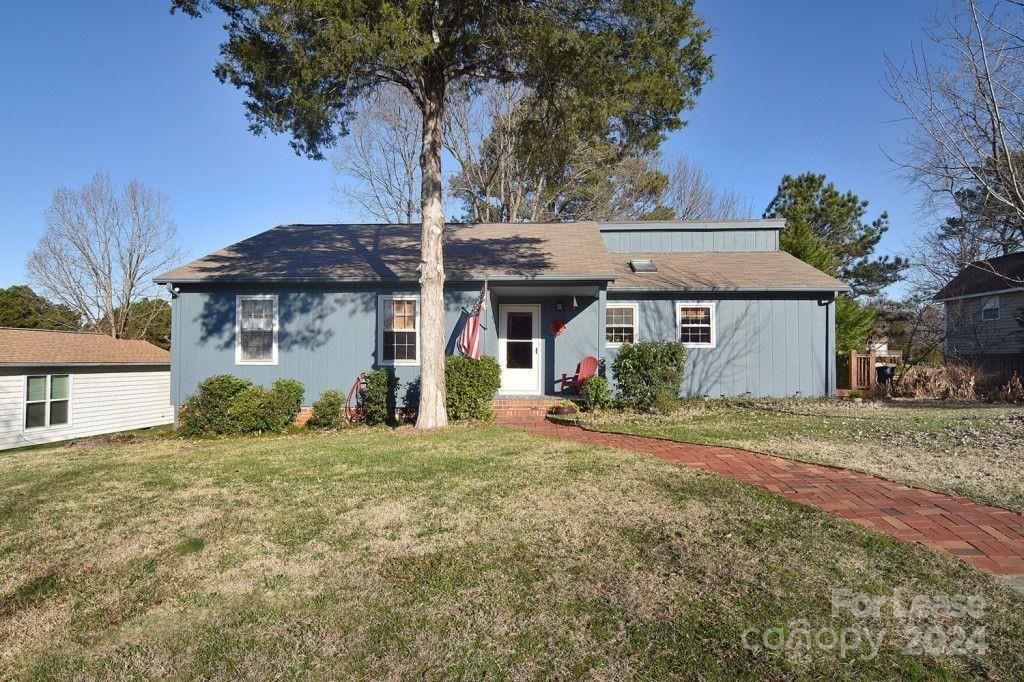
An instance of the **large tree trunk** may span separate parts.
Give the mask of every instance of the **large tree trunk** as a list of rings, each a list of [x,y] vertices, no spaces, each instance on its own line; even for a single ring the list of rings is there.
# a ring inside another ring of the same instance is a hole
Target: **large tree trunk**
[[[441,151],[444,104],[444,86],[430,87],[422,101],[423,127],[421,158],[421,214],[422,220],[420,278],[421,295],[420,304],[420,336],[421,390],[416,428],[434,428],[447,426],[445,398],[444,347],[444,301],[443,297],[444,275],[442,247],[442,235],[444,224],[442,197]]]

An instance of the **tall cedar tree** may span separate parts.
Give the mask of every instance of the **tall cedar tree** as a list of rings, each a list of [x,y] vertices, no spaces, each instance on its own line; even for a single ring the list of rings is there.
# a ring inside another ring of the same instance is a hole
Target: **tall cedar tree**
[[[822,174],[806,173],[796,177],[787,175],[783,177],[776,194],[764,213],[765,218],[786,218],[786,226],[780,236],[780,248],[850,285],[852,296],[841,295],[836,303],[837,348],[841,353],[863,348],[874,325],[875,311],[858,301],[857,297],[873,296],[899,279],[907,264],[904,259],[885,256],[874,259],[873,254],[881,238],[888,229],[888,215],[884,212],[870,224],[863,221],[869,204],[851,192],[841,193]]]
[[[406,89],[422,113],[421,194],[421,392],[417,425],[426,428],[446,425],[444,370],[441,137],[446,96],[459,89],[471,91],[486,81],[520,82],[535,92],[546,122],[565,120],[590,132],[597,130],[638,149],[654,150],[666,131],[681,127],[680,112],[692,106],[710,72],[711,59],[704,49],[710,33],[688,0],[319,0],[173,0],[172,7],[195,17],[216,7],[227,15],[226,36],[214,74],[247,93],[246,109],[252,132],[289,133],[295,152],[317,159],[346,132],[360,97],[390,83]]]

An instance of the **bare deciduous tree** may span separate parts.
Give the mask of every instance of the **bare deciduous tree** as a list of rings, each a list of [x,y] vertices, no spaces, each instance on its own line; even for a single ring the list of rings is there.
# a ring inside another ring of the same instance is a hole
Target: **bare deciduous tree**
[[[1020,154],[1024,147],[1024,45],[1021,28],[1024,16],[1017,5],[1003,0],[956,0],[949,15],[934,18],[926,31],[932,50],[920,49],[906,65],[887,58],[887,91],[903,108],[915,127],[897,161],[913,181],[939,200],[951,198],[952,193],[969,186],[981,185],[992,199],[1024,220],[1024,171]]]
[[[366,98],[361,112],[352,125],[349,136],[343,139],[333,160],[334,168],[339,177],[335,187],[341,202],[352,206],[371,219],[388,223],[411,223],[420,219],[420,179],[419,156],[422,144],[421,113],[406,91],[392,85],[376,91]]]
[[[680,220],[717,220],[749,218],[753,213],[753,205],[735,190],[720,190],[716,188],[710,174],[703,165],[684,156],[680,156],[666,163],[665,171],[668,181],[663,197],[663,203],[673,209],[676,218]]]
[[[47,297],[80,313],[88,328],[100,329],[117,338],[125,338],[130,325],[137,335],[145,335],[150,319],[131,320],[133,306],[156,292],[151,278],[179,257],[176,241],[176,227],[170,216],[169,200],[163,195],[134,179],[118,189],[106,174],[98,173],[82,189],[58,188],[45,214],[46,230],[28,260],[26,267],[29,278]]]
[[[459,165],[459,172],[452,177],[450,185],[452,195],[462,202],[467,219],[473,222],[535,222],[555,219],[546,205],[548,190],[545,176],[532,171],[519,152],[520,142],[517,128],[511,124],[527,90],[520,84],[488,84],[478,97],[462,97],[450,103],[445,128],[445,147]]]
[[[718,191],[705,167],[682,156],[665,164],[657,154],[627,154],[609,144],[580,142],[570,147],[555,170],[542,170],[528,158],[517,121],[529,91],[522,84],[487,84],[473,97],[452,93],[446,106],[444,148],[458,166],[448,183],[448,196],[459,203],[469,222],[546,222],[566,220],[633,220],[654,217],[700,220],[744,218],[753,214],[752,205],[734,191]],[[417,194],[419,141],[418,111],[397,92],[388,92],[369,102],[363,119],[355,123],[335,162],[341,198],[370,218],[386,222],[410,222],[418,217]]]
[[[914,266],[911,277],[918,290],[933,293],[970,264],[994,271],[985,259],[1024,249],[1024,10],[1017,0],[954,0],[950,13],[932,18],[926,32],[930,44],[915,52],[905,65],[888,58],[887,91],[904,110],[913,128],[894,159],[912,185],[920,189],[932,216],[953,213],[955,217],[943,219],[911,244]],[[1008,280],[1009,287],[1021,283]]]

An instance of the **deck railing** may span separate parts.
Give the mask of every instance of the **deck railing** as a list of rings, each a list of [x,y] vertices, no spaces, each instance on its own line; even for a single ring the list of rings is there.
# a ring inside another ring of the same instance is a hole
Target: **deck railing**
[[[889,366],[894,366],[902,362],[902,355],[900,351],[890,351],[883,353],[872,351],[868,353],[860,353],[851,350],[849,363],[850,379],[850,389],[857,391],[873,391],[877,388],[878,380],[876,367],[880,365]]]

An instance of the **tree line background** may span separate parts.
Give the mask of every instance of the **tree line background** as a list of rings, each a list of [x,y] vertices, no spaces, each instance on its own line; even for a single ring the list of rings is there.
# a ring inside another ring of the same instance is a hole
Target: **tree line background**
[[[949,11],[928,19],[928,42],[906,60],[888,59],[884,87],[904,110],[909,132],[898,148],[885,150],[908,187],[918,191],[925,227],[910,239],[900,255],[878,255],[878,244],[891,225],[885,211],[870,214],[868,201],[813,171],[783,176],[769,205],[759,209],[735,190],[718,187],[702,163],[682,156],[667,158],[654,148],[581,117],[554,122],[536,86],[522,79],[494,79],[446,93],[440,143],[449,169],[442,178],[445,215],[464,222],[549,222],[591,220],[786,218],[781,248],[850,284],[852,291],[837,300],[838,350],[864,349],[870,336],[886,336],[911,364],[939,361],[944,332],[942,315],[931,296],[964,267],[986,267],[984,259],[1024,250],[1024,11],[1018,0],[956,0]],[[181,259],[169,199],[135,179],[121,186],[99,173],[82,189],[58,188],[45,215],[46,231],[27,262],[29,284],[0,289],[0,325],[46,329],[89,330],[124,338],[143,338],[167,348],[170,340],[170,310],[165,297],[151,283],[152,276]],[[370,222],[405,223],[421,221],[423,128],[421,104],[396,83],[385,83],[355,97],[345,133],[333,153],[337,201]],[[692,78],[690,97],[711,74],[709,61]],[[700,55],[690,55],[690,65],[700,63]]]

